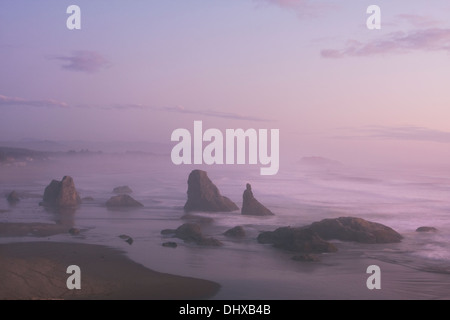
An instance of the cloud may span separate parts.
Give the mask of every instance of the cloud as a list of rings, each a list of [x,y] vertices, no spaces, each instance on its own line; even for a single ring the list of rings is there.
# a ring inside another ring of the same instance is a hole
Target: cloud
[[[132,109],[139,110],[152,110],[166,112],[185,114],[190,114],[209,117],[224,118],[228,119],[241,120],[253,121],[262,122],[268,122],[272,120],[257,117],[244,115],[236,113],[225,112],[212,110],[191,110],[187,109],[183,106],[169,107],[165,107],[147,106],[140,104],[118,104],[107,107],[103,107],[103,109],[128,110]]]
[[[221,118],[252,121],[265,122],[269,122],[270,120],[258,117],[243,115],[242,114],[226,112],[210,110],[191,110],[187,109],[182,106],[170,107],[164,107],[148,106],[141,104],[117,104],[106,106],[80,104],[71,106],[65,102],[63,102],[51,99],[37,100],[26,99],[17,97],[11,97],[0,95],[0,106],[11,106],[15,105],[20,106],[49,107],[59,107],[68,108],[70,107],[80,109],[92,109],[115,110],[150,110],[175,113],[188,114],[192,114],[201,116]]]
[[[294,11],[300,18],[307,17],[315,17],[320,15],[328,11],[333,8],[336,8],[336,5],[328,3],[321,3],[316,0],[253,0],[259,3],[264,3],[273,4],[286,9]]]
[[[163,108],[163,110],[171,112],[188,114],[192,114],[204,116],[222,118],[240,120],[245,120],[263,122],[267,122],[271,120],[258,117],[250,116],[234,113],[225,112],[210,110],[188,110],[181,106],[176,107],[167,107]]]
[[[379,126],[367,126],[359,129],[349,129],[354,132],[349,135],[337,137],[346,139],[353,138],[367,138],[384,139],[397,140],[422,141],[444,143],[450,143],[450,132],[437,130],[416,126],[401,126],[397,127]]]
[[[423,28],[434,27],[438,25],[439,25],[439,21],[436,20],[430,17],[420,15],[412,14],[400,14],[395,16],[396,20],[399,20],[404,21],[415,27],[419,28]]]
[[[104,68],[108,67],[110,64],[108,60],[104,56],[97,52],[93,51],[75,51],[69,56],[59,56],[51,57],[51,59],[63,61],[62,68],[67,70],[74,71],[90,73],[94,73],[99,71]]]
[[[12,106],[17,105],[22,106],[45,107],[65,107],[63,108],[69,107],[67,103],[51,99],[37,100],[33,100],[16,97],[10,97],[2,95],[0,95],[0,106]]]
[[[445,51],[450,52],[450,29],[434,28],[430,28],[422,30],[414,30],[407,33],[403,32],[396,32],[388,34],[385,39],[378,39],[365,43],[354,40],[348,41],[345,48],[341,50],[327,49],[321,51],[321,56],[324,58],[341,58],[347,56],[370,56],[382,54],[403,53],[407,53],[413,51]]]

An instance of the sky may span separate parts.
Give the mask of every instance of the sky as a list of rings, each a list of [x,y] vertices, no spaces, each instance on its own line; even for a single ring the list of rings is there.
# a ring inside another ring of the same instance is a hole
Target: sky
[[[179,127],[193,130],[193,121],[202,120],[204,128],[279,129],[281,154],[293,160],[313,155],[331,158],[344,162],[364,163],[368,161],[401,162],[450,163],[450,20],[450,4],[444,0],[419,1],[415,0],[350,0],[346,1],[318,0],[172,0],[156,1],[138,0],[54,1],[2,0],[0,4],[0,141],[24,139],[106,141],[145,141],[170,144],[171,132]],[[66,27],[67,7],[74,4],[81,8],[81,30],[70,30]],[[367,7],[374,4],[381,8],[381,30],[371,30],[366,27]]]

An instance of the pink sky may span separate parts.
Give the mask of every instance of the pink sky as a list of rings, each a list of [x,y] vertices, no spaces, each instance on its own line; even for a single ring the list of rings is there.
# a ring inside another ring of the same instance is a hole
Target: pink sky
[[[376,1],[382,11],[382,30],[366,29],[366,9],[372,2],[364,1],[251,0],[237,1],[135,1],[76,1],[82,11],[82,30],[69,31],[65,26],[67,2],[61,1],[32,1],[19,0],[0,3],[0,110],[0,141],[28,138],[57,140],[124,141],[151,141],[170,144],[170,133],[177,128],[192,128],[194,120],[202,120],[205,126],[217,128],[279,128],[282,151],[295,157],[319,155],[343,161],[400,161],[449,162],[450,124],[450,94],[448,88],[450,69],[450,25],[448,19],[450,7],[446,1]]]

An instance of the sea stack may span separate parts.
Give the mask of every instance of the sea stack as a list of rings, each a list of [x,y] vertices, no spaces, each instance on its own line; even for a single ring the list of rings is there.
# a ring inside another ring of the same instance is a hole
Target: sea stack
[[[217,187],[209,178],[206,171],[198,170],[193,170],[190,174],[188,180],[187,201],[183,209],[188,212],[192,211],[215,212],[228,212],[238,210],[237,205],[228,198],[221,195]]]
[[[243,203],[241,213],[244,215],[249,215],[264,216],[275,215],[257,200],[255,198],[252,191],[251,187],[252,186],[248,183],[247,182],[246,189],[243,194]]]
[[[43,205],[55,207],[74,207],[78,206],[81,202],[80,197],[75,187],[72,177],[68,176],[64,176],[61,181],[53,180],[51,182],[45,189],[43,200]]]

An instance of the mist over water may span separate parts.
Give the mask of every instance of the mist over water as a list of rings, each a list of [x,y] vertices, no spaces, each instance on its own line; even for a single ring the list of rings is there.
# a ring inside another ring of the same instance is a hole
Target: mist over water
[[[15,189],[23,199],[16,205],[11,207],[3,196],[0,200],[0,222],[59,222],[62,218],[83,231],[77,237],[65,234],[48,237],[50,241],[71,241],[106,245],[121,249],[132,259],[156,271],[203,278],[219,282],[223,287],[215,298],[253,299],[402,298],[448,298],[450,294],[450,254],[448,248],[450,244],[450,170],[443,169],[371,168],[357,168],[344,165],[307,165],[296,163],[282,166],[276,176],[260,176],[258,166],[219,165],[211,166],[174,166],[166,156],[130,155],[98,155],[60,157],[46,161],[31,162],[24,166],[0,166],[0,191],[2,195]],[[320,263],[301,263],[290,260],[292,254],[257,243],[256,238],[261,231],[270,231],[282,226],[303,226],[322,219],[342,216],[353,216],[384,224],[405,236],[401,243],[372,245],[332,241],[340,250],[336,253],[323,255]],[[228,213],[193,213],[194,221],[199,221],[205,234],[221,240],[225,246],[218,248],[205,248],[162,236],[159,231],[169,228],[174,229],[188,221],[182,208],[186,200],[187,180],[190,171],[197,168],[205,170],[221,192],[241,207],[245,183],[251,183],[255,197],[276,214],[266,217],[242,216],[239,211]],[[45,188],[53,178],[59,180],[65,175],[71,175],[81,197],[93,197],[93,201],[85,201],[74,213],[63,216],[39,206]],[[143,208],[119,211],[108,210],[104,204],[113,194],[113,187],[128,185],[133,190],[132,197],[143,204]],[[383,291],[371,292],[365,288],[366,269],[369,264],[379,264],[383,273]],[[223,231],[238,225],[245,227],[247,237],[242,240],[232,240],[223,236]],[[21,238],[0,238],[0,242],[35,241],[43,238],[25,237]],[[414,231],[421,226],[433,226],[439,230],[435,233],[419,233]],[[175,249],[161,247],[161,242],[174,241],[180,245]],[[119,236],[125,233],[134,239],[133,245],[128,245]],[[400,272],[396,267],[407,267]]]

